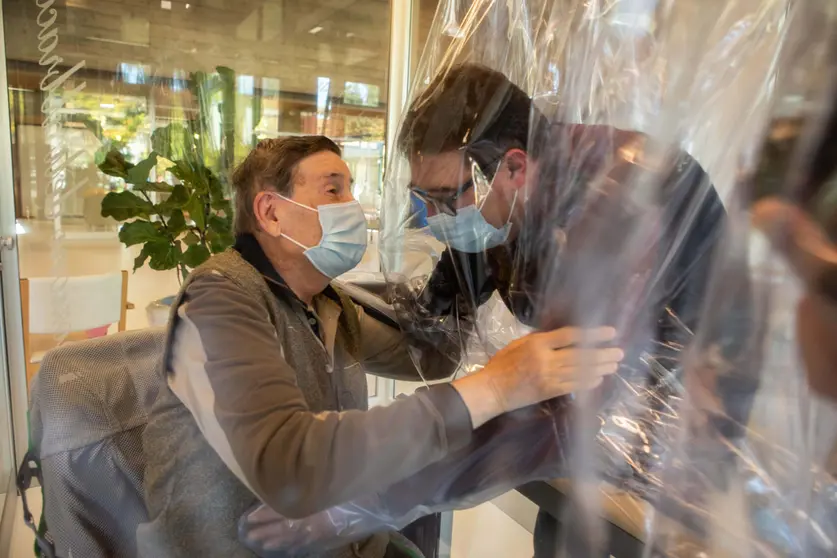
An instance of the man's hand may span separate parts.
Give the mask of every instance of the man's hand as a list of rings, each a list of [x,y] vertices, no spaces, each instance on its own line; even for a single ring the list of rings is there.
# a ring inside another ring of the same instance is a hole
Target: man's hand
[[[599,345],[611,342],[616,338],[616,330],[607,327],[588,330],[565,328],[547,332],[529,334],[511,343],[496,354],[480,372],[453,382],[469,410],[474,429],[498,415],[576,391],[592,389],[601,384],[603,377],[616,372],[624,354],[622,350],[615,348],[594,348]]]
[[[837,299],[832,291],[835,287],[827,278],[837,276],[837,248],[814,221],[798,208],[774,199],[767,199],[756,204],[753,209],[753,221],[770,239],[774,247],[784,254],[795,271],[805,284],[806,291],[798,307],[797,328],[800,350],[812,389],[826,396],[837,399]]]

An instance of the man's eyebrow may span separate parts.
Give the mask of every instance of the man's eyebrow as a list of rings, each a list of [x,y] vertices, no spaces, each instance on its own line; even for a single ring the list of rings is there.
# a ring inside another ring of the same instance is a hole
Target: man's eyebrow
[[[339,172],[333,172],[331,173],[325,173],[322,177],[329,180],[334,178],[345,179],[346,177],[345,175]],[[354,183],[354,178],[350,175],[348,178],[349,183],[352,184]]]
[[[410,189],[418,190],[430,194],[444,194],[458,191],[459,188],[454,186],[434,186],[429,188],[425,187],[421,187],[411,182],[408,186],[409,190]]]

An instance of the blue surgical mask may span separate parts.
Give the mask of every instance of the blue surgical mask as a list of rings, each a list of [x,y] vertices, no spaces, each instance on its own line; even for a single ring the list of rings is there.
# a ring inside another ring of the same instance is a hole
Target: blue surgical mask
[[[311,247],[306,246],[285,234],[280,235],[304,249],[304,254],[314,267],[327,277],[333,279],[354,268],[360,263],[367,248],[367,221],[361,205],[355,200],[348,202],[322,205],[317,208],[312,208],[277,194],[282,199],[318,214],[322,230],[322,237],[318,245]]]
[[[511,227],[510,220],[502,227],[498,229],[486,221],[477,205],[471,205],[456,211],[455,215],[440,213],[427,218],[431,233],[440,241],[461,252],[476,253],[501,245],[507,240]],[[515,193],[510,212],[510,218],[517,200],[517,191]]]

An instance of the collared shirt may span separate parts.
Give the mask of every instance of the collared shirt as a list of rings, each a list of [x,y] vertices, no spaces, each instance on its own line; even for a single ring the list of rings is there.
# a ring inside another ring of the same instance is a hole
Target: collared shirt
[[[320,327],[320,321],[315,309],[311,306],[304,303],[291,289],[275,269],[254,236],[250,234],[237,235],[234,249],[264,277],[272,293],[279,298],[287,298],[297,302],[306,314],[308,323],[316,336],[321,338]],[[339,304],[339,298],[332,286],[328,285],[322,293]]]

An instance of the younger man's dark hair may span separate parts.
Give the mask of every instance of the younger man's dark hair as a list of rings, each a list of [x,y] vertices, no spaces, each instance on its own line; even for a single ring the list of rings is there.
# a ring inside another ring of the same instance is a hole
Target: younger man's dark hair
[[[341,150],[333,141],[323,136],[301,136],[297,137],[272,138],[260,141],[234,171],[232,177],[232,183],[235,203],[234,230],[236,234],[253,233],[258,229],[253,207],[254,199],[259,192],[269,190],[288,197],[292,193],[295,173],[298,163],[309,156],[326,151],[341,155]]]
[[[412,103],[404,119],[398,140],[398,148],[407,156],[422,154],[437,154],[455,150],[463,147],[487,144],[502,152],[515,148],[526,150],[529,144],[530,122],[534,121],[540,129],[545,118],[533,106],[529,95],[513,83],[502,73],[477,64],[462,64],[439,74],[421,94]],[[481,158],[478,150],[473,154],[481,164],[490,162]],[[495,152],[487,157],[497,157]],[[540,142],[533,142],[534,147]],[[538,153],[531,153],[534,158]]]

